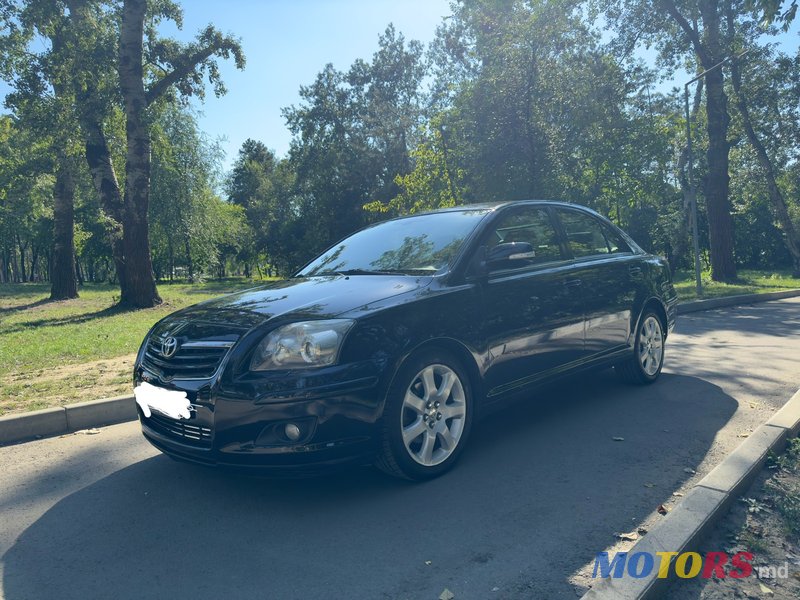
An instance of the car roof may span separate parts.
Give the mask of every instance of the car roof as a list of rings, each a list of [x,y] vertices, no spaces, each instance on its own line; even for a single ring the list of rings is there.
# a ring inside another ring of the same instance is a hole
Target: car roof
[[[586,206],[574,203],[562,201],[537,199],[527,199],[526,200],[500,201],[468,204],[442,208],[418,213],[415,214],[427,214],[475,210],[495,210],[509,206],[530,205],[537,205],[535,204],[561,206],[583,209],[594,213],[595,211]]]

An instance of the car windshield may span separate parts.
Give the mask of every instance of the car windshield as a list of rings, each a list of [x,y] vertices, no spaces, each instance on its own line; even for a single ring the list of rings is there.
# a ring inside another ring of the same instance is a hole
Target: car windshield
[[[328,250],[300,271],[296,276],[310,276],[334,274],[378,274],[383,273],[432,274],[449,265],[466,238],[489,209],[471,209],[467,210],[426,214],[388,221],[360,231],[343,240]]]

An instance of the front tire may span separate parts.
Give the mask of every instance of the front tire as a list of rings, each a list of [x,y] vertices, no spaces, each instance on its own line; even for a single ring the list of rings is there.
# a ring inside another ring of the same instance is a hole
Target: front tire
[[[422,480],[437,477],[452,468],[465,447],[471,428],[473,412],[472,390],[466,372],[458,360],[445,350],[423,350],[401,365],[388,393],[383,418],[383,434],[376,466],[391,475],[412,480]]]
[[[651,384],[657,380],[663,367],[665,344],[664,326],[660,318],[653,310],[647,309],[643,313],[639,323],[635,338],[633,355],[624,362],[614,366],[617,372],[624,381],[636,384]]]

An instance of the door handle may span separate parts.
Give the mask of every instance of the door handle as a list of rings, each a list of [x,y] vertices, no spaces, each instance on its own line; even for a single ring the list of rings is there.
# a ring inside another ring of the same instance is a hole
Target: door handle
[[[564,281],[564,285],[568,287],[577,287],[583,284],[581,279],[572,279],[570,280],[566,280]]]

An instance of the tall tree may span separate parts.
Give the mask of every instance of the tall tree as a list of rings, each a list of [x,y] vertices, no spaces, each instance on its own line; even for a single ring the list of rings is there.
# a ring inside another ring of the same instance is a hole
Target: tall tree
[[[731,81],[736,105],[746,137],[753,149],[764,176],[771,205],[781,231],[783,240],[792,259],[792,269],[795,277],[800,277],[800,238],[791,218],[787,204],[778,181],[778,170],[763,141],[757,130],[742,80],[742,68],[739,60],[733,60],[731,64]],[[732,6],[728,4],[726,11],[727,30],[731,40],[731,47],[741,48],[741,44],[747,43],[751,51],[756,50],[755,44],[758,32],[753,23],[737,27],[737,19]],[[775,69],[767,68],[772,71],[773,77],[777,74]],[[751,61],[756,58],[755,52],[750,57]],[[768,52],[767,59],[772,58]]]
[[[708,169],[704,186],[709,226],[712,280],[730,282],[736,280],[736,268],[734,256],[733,219],[731,212],[732,208],[729,196],[730,177],[729,172],[729,151],[728,130],[730,119],[728,112],[728,101],[724,85],[724,71],[716,65],[730,55],[730,48],[726,48],[723,42],[721,5],[717,0],[699,0],[699,12],[703,24],[702,31],[684,17],[672,0],[661,0],[664,7],[690,41],[701,66],[708,72],[705,76],[706,98],[706,127],[708,138],[708,146],[706,154]]]
[[[79,46],[80,38],[71,27],[70,14],[66,3],[32,0],[26,3],[8,2],[0,14],[5,33],[0,38],[0,43],[4,49],[0,71],[12,81],[13,91],[7,98],[6,102],[31,131],[36,131],[39,136],[48,139],[55,149],[55,166],[57,183],[54,189],[54,231],[51,267],[51,296],[54,300],[78,297],[74,254],[73,231],[75,162],[74,157],[75,101],[69,81],[73,73],[80,70]],[[37,54],[28,52],[28,46],[36,33],[50,39],[49,47]]]
[[[618,35],[617,43],[623,54],[628,56],[642,43],[654,44],[659,50],[661,65],[671,71],[683,64],[682,57],[692,56],[700,72],[714,68],[705,75],[706,100],[705,104],[708,147],[706,152],[707,170],[703,188],[707,207],[712,275],[713,280],[728,282],[736,279],[732,209],[729,194],[729,150],[728,131],[730,120],[724,82],[724,71],[716,65],[730,56],[730,48],[726,47],[723,24],[722,3],[718,0],[599,0],[598,4],[604,8],[608,19]]]
[[[123,194],[114,166],[112,149],[108,140],[107,130],[120,119],[118,105],[119,89],[116,64],[120,22],[119,10],[110,10],[103,0],[66,0],[69,11],[70,27],[80,59],[74,66],[69,82],[75,99],[75,108],[82,133],[85,158],[94,187],[105,215],[105,233],[111,249],[122,298],[127,298],[122,228],[123,214]]]
[[[119,80],[126,118],[126,134],[125,187],[123,221],[123,252],[126,264],[124,274],[125,288],[122,302],[138,307],[147,307],[162,303],[155,284],[149,244],[148,213],[150,185],[150,134],[146,111],[147,103],[144,84],[143,51],[144,22],[147,4],[146,0],[125,0],[120,35]]]
[[[673,196],[667,178],[670,148],[659,131],[671,124],[652,112],[663,107],[663,100],[638,91],[650,85],[649,73],[635,65],[627,70],[622,69],[571,1],[540,2],[467,0],[458,4],[451,19],[439,31],[433,49],[436,77],[434,84],[436,139],[449,174],[458,173],[459,192],[468,201],[477,201],[551,197],[565,198],[588,204],[629,224],[629,214],[647,199]]]
[[[182,15],[179,6],[170,0],[149,3],[145,0],[122,3],[122,11],[118,11],[118,0],[8,0],[0,13],[8,32],[0,41],[5,49],[1,74],[8,76],[17,72],[18,95],[46,97],[52,88],[57,99],[64,99],[61,110],[50,108],[52,116],[70,115],[73,120],[69,132],[72,140],[79,123],[87,163],[108,220],[112,248],[121,290],[120,303],[137,307],[151,306],[160,302],[154,281],[148,243],[147,207],[149,190],[149,109],[153,103],[174,101],[179,96],[204,95],[204,78],[210,80],[217,95],[226,92],[215,59],[234,57],[237,67],[244,68],[244,59],[239,42],[208,25],[198,36],[195,42],[184,44],[158,37],[157,23],[166,18],[181,23]],[[128,134],[124,193],[114,166],[114,152],[109,143],[107,129],[118,113],[120,95]],[[50,39],[50,47],[30,60],[29,43],[35,33]],[[147,57],[143,55],[145,36],[147,40]],[[58,212],[59,217],[72,214],[67,210]]]
[[[126,120],[126,144],[124,210],[123,215],[123,250],[125,262],[123,295],[121,303],[137,307],[148,307],[161,303],[155,284],[149,244],[148,210],[150,187],[150,115],[147,107],[162,98],[174,86],[184,94],[202,94],[202,71],[207,71],[217,93],[225,93],[217,66],[212,57],[234,57],[238,68],[244,68],[244,56],[237,40],[221,34],[210,26],[203,31],[197,42],[183,47],[175,43],[161,42],[160,51],[171,65],[171,70],[157,77],[147,87],[143,56],[145,24],[148,8],[148,0],[124,0],[120,35],[118,75]],[[170,5],[169,17],[175,14],[175,5]]]

